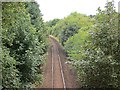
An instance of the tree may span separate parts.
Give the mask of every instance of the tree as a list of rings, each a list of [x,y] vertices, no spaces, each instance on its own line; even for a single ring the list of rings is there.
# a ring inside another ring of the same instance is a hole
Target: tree
[[[51,27],[51,31],[54,36],[58,37],[60,41],[62,44],[63,46],[64,44],[68,39],[70,37],[77,33],[79,29],[85,26],[88,26],[92,24],[92,22],[94,22],[91,18],[85,15],[77,13],[78,12],[73,12],[75,13],[72,13],[68,16],[63,19],[59,20],[55,25]]]
[[[93,88],[120,88],[120,81],[119,83],[120,77],[120,63],[119,59],[120,53],[119,54],[120,49],[120,45],[119,40],[120,40],[119,33],[118,19],[118,14],[115,10],[113,5],[112,2],[108,2],[106,5],[105,10],[100,10],[102,9],[98,8],[98,13],[95,17],[95,23],[93,27],[87,30],[90,32],[86,34],[85,35],[83,34],[87,32],[82,30],[82,31],[70,38],[68,40],[65,44],[65,49],[67,50],[68,54],[72,59],[73,63],[75,66],[77,70],[79,79],[80,80],[80,84],[82,84],[82,87]],[[71,47],[76,49],[74,49],[70,50]],[[80,38],[80,40],[77,39]]]
[[[27,8],[26,3],[20,2],[3,2],[2,5],[2,48],[4,52],[3,51],[2,58],[3,70],[3,74],[4,78],[2,79],[3,83],[3,87],[8,88],[28,87],[33,87],[33,86],[36,82],[41,84],[42,80],[40,67],[43,63],[44,57],[44,55],[46,51],[46,44],[44,39],[40,36],[41,34],[42,36],[44,27],[43,22],[41,16],[38,15],[38,13],[39,12],[38,7],[36,3],[35,4],[32,2],[27,4],[27,5],[31,5],[28,7]],[[38,11],[38,12],[37,11],[31,14],[29,11],[30,10],[30,7],[35,7],[32,9],[36,8]],[[39,22],[36,22],[38,18]]]

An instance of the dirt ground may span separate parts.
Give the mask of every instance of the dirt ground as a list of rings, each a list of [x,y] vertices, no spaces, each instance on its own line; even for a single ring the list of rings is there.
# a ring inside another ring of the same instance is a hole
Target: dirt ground
[[[63,73],[65,82],[66,88],[79,88],[79,86],[77,80],[77,76],[76,72],[69,64],[65,63],[66,59],[65,53],[64,52],[61,46],[54,38],[50,37],[51,45],[51,46],[48,51],[48,58],[46,62],[46,65],[44,67],[43,74],[44,78],[43,85],[40,86],[40,88],[53,88],[51,87],[58,88],[63,88],[63,85],[61,75],[59,61],[58,61],[60,57],[62,67],[63,69]],[[52,71],[52,65],[53,63],[53,67],[54,67]],[[52,78],[54,79],[52,84]],[[53,75],[52,73],[53,70]]]

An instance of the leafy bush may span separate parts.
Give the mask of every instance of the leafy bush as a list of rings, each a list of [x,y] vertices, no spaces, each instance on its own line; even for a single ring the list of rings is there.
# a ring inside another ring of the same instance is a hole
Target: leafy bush
[[[9,49],[5,48],[7,47],[2,47],[2,53],[3,51],[2,56],[2,85],[3,87],[12,88],[19,88],[21,84],[20,81],[19,72],[16,68],[16,65],[17,63],[15,59],[8,54],[10,54]]]
[[[66,50],[71,60],[77,60],[81,59],[81,53],[84,52],[84,49],[86,42],[90,41],[89,28],[90,30],[91,26],[87,27],[83,27],[80,29],[79,29],[78,33],[68,39],[65,43],[64,49]]]
[[[42,66],[44,58],[44,54],[46,53],[46,43],[44,37],[45,39],[44,32],[44,28],[43,21],[41,15],[39,15],[40,11],[38,6],[37,3],[33,2],[28,3],[18,2],[3,2],[2,5],[2,51],[3,49],[2,59],[3,71],[2,69],[3,77],[4,77],[2,80],[3,84],[2,86],[6,88],[10,88],[29,87],[31,84],[33,87],[36,82],[41,83],[42,81],[40,66]],[[31,7],[34,7],[31,9],[37,9],[37,11],[32,13],[32,11],[30,14]],[[39,20],[39,22],[33,23],[38,20]]]
[[[95,88],[119,88],[120,90],[120,62],[119,58],[120,54],[120,45],[119,41],[120,39],[119,32],[118,19],[118,14],[115,10],[113,5],[112,2],[108,2],[105,8],[105,10],[98,9],[98,13],[95,17],[95,21],[96,19],[94,26],[90,28],[83,29],[73,36],[68,39],[65,43],[65,49],[68,53],[69,56],[77,70],[79,79],[80,80],[80,84],[82,84],[82,87]]]

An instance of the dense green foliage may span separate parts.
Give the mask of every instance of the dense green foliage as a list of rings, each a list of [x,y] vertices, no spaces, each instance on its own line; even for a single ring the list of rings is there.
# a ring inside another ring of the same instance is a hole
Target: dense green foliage
[[[55,31],[54,32],[53,27],[61,20],[59,19],[55,19],[48,21],[45,23],[45,27],[47,30],[46,34],[47,33],[49,35],[53,34]],[[54,34],[56,37],[57,33],[56,32],[56,35]]]
[[[113,7],[113,2],[108,2],[105,7],[105,10],[100,10],[102,9],[98,8],[98,13],[94,16],[87,16],[74,12],[76,13],[72,13],[67,17],[58,21],[57,23],[53,24],[54,20],[49,22],[47,22],[47,24],[50,29],[48,29],[52,32],[49,34],[52,34],[60,39],[60,41],[64,47],[65,51],[66,51],[68,56],[68,60],[70,60],[75,67],[77,71],[79,80],[82,87],[93,88],[119,88],[120,90],[120,28],[118,20],[120,19],[118,16],[118,14],[115,10],[114,5]]]
[[[2,38],[2,43],[0,43],[0,58],[2,63],[2,87],[7,88],[16,88],[31,87],[35,87],[36,84],[40,84],[42,81],[42,72],[41,67],[45,58],[44,56],[46,52],[47,48],[47,43],[46,36],[50,34],[55,36],[59,39],[61,44],[63,45],[66,52],[68,56],[68,60],[70,60],[73,66],[76,68],[81,87],[94,88],[120,88],[120,24],[120,15],[116,12],[112,2],[108,2],[105,7],[105,11],[98,8],[98,13],[92,17],[92,15],[88,16],[75,12],[71,14],[63,19],[56,19],[49,21],[44,24],[42,17],[41,11],[39,9],[39,5],[35,2],[3,2],[1,6],[2,6],[2,27],[0,31],[0,42]]]
[[[65,44],[65,49],[67,52],[71,61],[72,61],[76,68],[78,73],[79,81],[80,79],[80,84],[82,84],[82,87],[97,88],[120,88],[120,42],[119,44],[120,39],[118,25],[118,13],[116,13],[114,8],[111,2],[110,2],[106,4],[105,10],[101,11],[99,7],[98,12],[98,13],[95,17],[95,23],[92,27],[88,28],[90,27],[81,28],[78,33],[74,35],[75,36],[69,38]]]
[[[50,34],[52,34],[60,39],[60,41],[62,44],[63,46],[64,44],[64,43],[68,38],[72,36],[76,33],[78,32],[78,30],[84,26],[88,26],[92,24],[93,22],[92,18],[91,20],[90,17],[86,16],[87,15],[80,14],[76,12],[72,13],[67,17],[58,21],[57,22],[55,25],[50,26],[50,24],[47,25],[52,28],[50,29],[52,30]],[[52,22],[51,21],[47,23],[51,23],[52,24],[53,21],[54,23],[54,19]]]
[[[3,2],[2,5],[2,77],[3,75],[2,82],[2,87],[9,88],[29,87],[34,87],[31,85],[34,85],[36,83],[41,83],[42,80],[40,67],[43,63],[44,57],[44,55],[46,51],[46,46],[45,39],[42,39],[46,37],[45,36],[43,37],[44,27],[40,12],[39,7],[36,2],[21,3],[23,2]]]
[[[90,40],[89,29],[93,26],[88,26],[90,27],[83,27],[80,29],[79,29],[78,33],[71,37],[65,42],[65,46],[64,47],[67,52],[69,56],[70,60],[76,60],[76,61],[81,59],[81,52],[84,52],[84,48],[82,47],[85,47],[86,42],[90,42]]]

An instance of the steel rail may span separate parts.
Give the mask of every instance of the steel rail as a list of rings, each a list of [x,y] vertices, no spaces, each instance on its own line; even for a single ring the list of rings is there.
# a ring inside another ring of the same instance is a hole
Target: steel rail
[[[64,90],[66,90],[65,78],[64,77],[62,64],[60,59],[62,59],[60,57],[58,47],[57,49],[58,55],[59,65],[60,63],[61,74],[63,85]]]
[[[56,49],[58,57],[58,58],[60,69],[62,81],[64,90],[66,90],[66,85],[64,76],[63,71],[63,69],[60,56],[59,53],[58,47],[56,45],[57,51]],[[53,56],[54,48],[52,46],[52,68],[51,66],[52,72],[52,90],[54,89],[54,61],[53,63],[54,59]],[[50,37],[53,41],[53,37],[50,36]]]
[[[54,78],[53,80],[54,76],[54,70],[53,57],[53,46],[52,48],[52,90],[53,90],[54,86]]]

